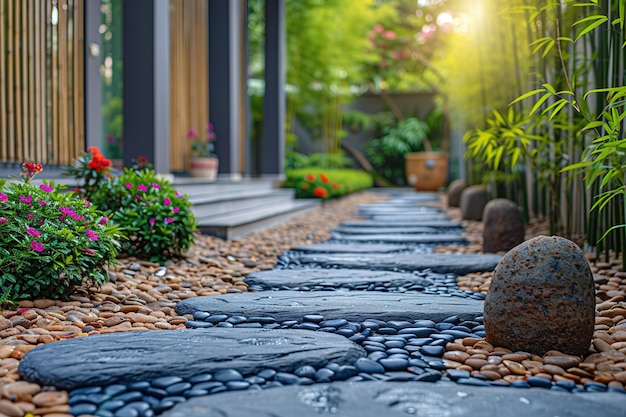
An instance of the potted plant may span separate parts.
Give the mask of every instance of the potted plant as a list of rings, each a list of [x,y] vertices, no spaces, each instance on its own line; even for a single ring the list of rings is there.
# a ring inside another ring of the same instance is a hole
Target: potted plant
[[[219,161],[214,152],[214,141],[216,136],[213,130],[213,125],[209,122],[206,127],[207,131],[205,138],[201,138],[195,130],[191,129],[189,130],[188,135],[192,142],[192,149],[191,172],[192,177],[197,177],[204,178],[210,181],[216,180]]]

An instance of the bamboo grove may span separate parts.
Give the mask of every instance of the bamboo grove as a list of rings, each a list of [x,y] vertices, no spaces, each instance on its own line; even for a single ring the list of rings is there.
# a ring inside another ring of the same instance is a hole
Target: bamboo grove
[[[544,216],[549,220],[551,233],[567,237],[608,258],[626,252],[626,169],[624,129],[626,87],[624,81],[626,36],[624,26],[625,2],[605,0],[578,1],[568,0],[554,1],[515,0],[505,3],[490,1],[481,3],[497,23],[477,25],[475,37],[479,41],[474,99],[480,103],[464,137],[469,179],[474,182],[485,182],[494,197],[504,197],[516,201],[528,216]],[[446,94],[454,98],[454,92],[449,89]],[[495,51],[506,51],[503,58]],[[501,71],[494,75],[489,71]]]

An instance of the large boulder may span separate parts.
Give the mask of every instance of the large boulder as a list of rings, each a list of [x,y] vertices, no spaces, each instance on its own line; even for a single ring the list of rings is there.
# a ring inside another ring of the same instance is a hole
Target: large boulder
[[[486,187],[482,185],[473,185],[464,189],[461,194],[460,201],[461,216],[463,220],[474,220],[478,221],[482,220],[483,211],[488,201],[488,193]]]
[[[461,179],[456,179],[450,183],[447,190],[448,204],[449,207],[459,207],[461,194],[463,190],[467,187],[465,180]]]
[[[520,244],[525,240],[524,223],[521,210],[518,205],[507,199],[502,198],[489,201],[484,208],[483,217],[483,252],[490,253],[495,253],[499,251],[507,251]]]
[[[507,252],[496,267],[484,305],[484,323],[487,341],[495,346],[542,355],[551,349],[574,355],[582,355],[587,352],[594,332],[595,316],[595,290],[592,273],[588,262],[582,250],[573,242],[561,237],[538,236],[523,243]]]

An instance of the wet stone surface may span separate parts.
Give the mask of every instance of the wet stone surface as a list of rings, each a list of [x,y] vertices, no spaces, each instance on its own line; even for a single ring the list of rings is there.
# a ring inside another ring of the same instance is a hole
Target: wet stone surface
[[[380,234],[388,235],[391,234],[434,234],[440,232],[437,228],[426,226],[415,226],[399,228],[395,227],[376,227],[374,226],[366,227],[341,226],[333,230],[333,233],[345,235],[357,235]]]
[[[300,245],[294,246],[290,251],[317,253],[390,253],[407,252],[412,249],[408,246],[404,245],[384,244],[363,244],[357,245],[350,243],[317,243],[319,244]]]
[[[282,268],[299,267],[303,266],[325,268],[347,268],[377,270],[384,270],[397,272],[402,271],[423,271],[428,270],[432,272],[462,275],[473,272],[492,271],[501,259],[501,255],[463,254],[456,255],[427,253],[415,254],[370,254],[363,256],[356,254],[302,254],[292,253],[288,256],[279,256],[277,267]]]
[[[381,227],[393,229],[398,229],[414,227],[427,227],[434,228],[453,229],[462,228],[461,223],[444,218],[439,220],[435,219],[427,220],[407,220],[391,221],[393,220],[386,221],[364,220],[349,220],[342,223],[339,228],[335,229],[339,231],[342,227],[359,228],[364,228],[368,227],[379,228]]]
[[[357,234],[347,233],[331,232],[332,239],[339,240],[357,242],[401,243],[412,244],[466,244],[467,240],[459,234],[453,233],[427,234],[415,233],[408,233],[404,234],[396,233],[377,233]]]
[[[583,417],[595,415],[615,417],[622,416],[626,407],[626,396],[615,394],[604,396],[597,394],[571,395],[538,388],[522,390],[514,390],[503,388],[484,388],[443,383],[429,384],[421,382],[408,382],[401,384],[386,382],[370,382],[358,383],[343,382],[302,387],[296,386],[264,391],[251,391],[194,399],[178,406],[163,415],[169,417],[206,416],[240,417],[253,415],[283,417],[314,417],[330,414],[351,417],[405,416],[409,415],[459,417],[474,416],[493,417],[562,416]]]
[[[319,367],[333,361],[342,364],[351,363],[365,354],[364,350],[346,338],[326,333],[315,334],[300,330],[293,330],[277,332],[269,329],[252,329],[242,328],[235,330],[219,328],[208,330],[148,331],[128,333],[118,333],[71,339],[41,346],[30,351],[20,363],[19,370],[24,379],[44,385],[49,385],[69,389],[90,385],[107,385],[117,383],[128,383],[168,376],[189,377],[195,374],[233,368],[243,373],[254,373],[267,367],[280,371],[291,371],[299,366],[308,365]],[[171,360],[173,354],[177,360]]]

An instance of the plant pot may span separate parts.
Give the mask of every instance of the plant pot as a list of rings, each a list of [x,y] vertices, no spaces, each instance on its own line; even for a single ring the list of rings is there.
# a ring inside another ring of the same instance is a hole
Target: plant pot
[[[191,177],[203,178],[209,181],[213,181],[216,179],[218,170],[219,162],[218,158],[212,157],[202,157],[198,158],[192,158],[191,165]]]
[[[414,152],[405,155],[406,169],[406,175],[408,183],[418,191],[434,191],[438,190],[446,184],[448,173],[448,154],[440,152]]]

